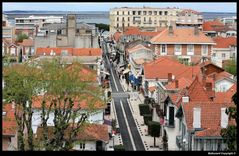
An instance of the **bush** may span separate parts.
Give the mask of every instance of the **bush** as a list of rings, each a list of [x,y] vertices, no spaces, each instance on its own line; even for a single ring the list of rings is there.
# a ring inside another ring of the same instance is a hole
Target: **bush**
[[[114,119],[112,119],[112,123],[111,123],[113,131],[114,130],[116,130],[116,120]]]
[[[125,149],[124,145],[115,145],[114,147],[114,151],[125,151]]]
[[[28,36],[26,34],[22,33],[18,35],[17,38],[17,42],[21,42],[25,39],[28,39]]]
[[[152,114],[143,114],[144,120],[144,124],[148,125],[148,122],[151,121],[152,121]]]
[[[151,113],[150,110],[149,105],[145,104],[139,104],[140,115],[142,116],[144,114],[150,114]]]

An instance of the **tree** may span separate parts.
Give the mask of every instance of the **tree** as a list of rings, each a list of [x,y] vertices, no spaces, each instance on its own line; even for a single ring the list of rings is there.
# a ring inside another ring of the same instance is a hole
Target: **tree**
[[[72,148],[75,138],[84,124],[89,113],[94,112],[95,110],[95,104],[100,102],[103,95],[102,92],[90,79],[94,77],[94,75],[84,75],[81,73],[82,65],[74,63],[72,66],[67,66],[60,64],[59,60],[55,60],[51,61],[46,61],[38,63],[37,66],[30,66],[26,64],[22,64],[15,66],[4,67],[4,74],[6,85],[4,89],[4,97],[9,101],[14,101],[16,105],[15,116],[18,127],[18,150],[39,150],[43,149],[56,151],[63,150],[68,150]],[[33,107],[34,97],[39,97],[37,95],[43,91],[46,93],[39,100],[41,103],[41,114],[42,126],[44,130],[43,134],[43,138],[37,139],[33,139],[32,122]],[[54,118],[53,137],[50,137],[47,122],[51,113],[54,114]],[[82,113],[80,103],[83,101],[87,101],[88,105],[87,113]],[[70,129],[71,132],[67,138],[65,136],[65,132]],[[26,128],[27,134],[23,135]]]
[[[228,125],[227,128],[222,129],[221,131],[221,135],[223,138],[224,143],[226,143],[228,147],[227,146],[227,150],[232,151],[236,151],[237,149],[237,129],[236,125]],[[228,114],[229,118],[229,120],[235,120],[235,121],[237,125],[237,112],[236,107],[228,107],[230,108],[226,109],[226,114]],[[237,107],[237,92],[232,96],[232,100]]]
[[[98,30],[109,31],[109,25],[101,23],[97,24],[94,25],[100,29]]]
[[[228,72],[234,75],[235,77],[237,74],[237,67],[235,59],[230,59],[232,60],[228,60],[228,61],[225,65],[224,69]]]
[[[160,130],[161,128],[160,123],[153,121],[149,121],[148,124],[148,128],[149,136],[150,134],[153,138],[154,136],[154,148],[156,145],[156,137],[159,137],[160,135]]]
[[[166,151],[168,150],[168,138],[165,130],[164,129],[164,134],[162,139],[163,141],[163,150]]]
[[[22,42],[24,39],[28,39],[29,37],[24,33],[20,33],[17,37],[16,41],[18,42]]]

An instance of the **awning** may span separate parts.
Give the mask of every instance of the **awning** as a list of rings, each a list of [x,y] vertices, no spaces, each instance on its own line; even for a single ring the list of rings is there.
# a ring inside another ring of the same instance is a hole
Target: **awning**
[[[130,71],[128,68],[124,70],[123,73],[124,74],[131,72]]]

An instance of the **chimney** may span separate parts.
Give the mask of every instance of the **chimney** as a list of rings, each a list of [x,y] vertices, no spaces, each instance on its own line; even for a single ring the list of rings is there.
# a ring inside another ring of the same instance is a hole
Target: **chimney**
[[[179,84],[178,85],[178,80],[175,80],[175,88],[176,88],[180,87],[178,86]]]
[[[168,82],[171,82],[172,80],[172,73],[168,73]]]
[[[173,26],[170,25],[169,28],[169,35],[172,36],[173,34]]]
[[[194,35],[197,36],[199,35],[199,28],[196,26],[194,29]]]
[[[193,108],[193,127],[196,128],[201,128],[201,108]]]
[[[221,128],[226,128],[228,124],[228,115],[226,113],[226,108],[221,108]]]
[[[205,85],[206,90],[208,91],[212,91],[212,83],[211,82],[207,82]]]

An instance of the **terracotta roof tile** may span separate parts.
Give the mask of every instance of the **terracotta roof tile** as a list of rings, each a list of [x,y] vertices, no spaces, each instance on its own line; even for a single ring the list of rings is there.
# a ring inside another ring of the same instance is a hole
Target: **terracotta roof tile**
[[[217,37],[213,38],[213,39],[216,44],[214,47],[215,48],[230,48],[230,46],[235,45],[233,46],[237,45],[237,38],[235,37],[226,37],[228,38],[220,37]]]
[[[12,108],[12,104],[4,104],[3,107],[3,112],[6,112],[6,116],[2,116],[2,124],[3,136],[11,136],[9,135],[14,136],[16,133],[17,124],[16,122],[14,114],[15,109]]]
[[[154,78],[163,79],[167,79],[168,77],[168,73],[172,73],[173,75],[177,76],[177,74],[181,73],[181,71],[186,69],[186,66],[182,64],[181,64],[176,60],[171,59],[167,57],[159,57],[159,58],[148,63],[145,63],[144,66],[144,74],[146,79],[156,79]],[[156,69],[158,70],[155,70]]]
[[[84,141],[96,141],[100,140],[104,142],[108,142],[109,140],[108,127],[107,125],[93,124],[84,124],[79,131],[75,140]],[[38,127],[37,130],[37,138],[41,139],[43,135],[43,129],[42,127]],[[52,138],[53,132],[53,128],[55,127],[49,126],[48,127],[48,132],[49,138]],[[71,133],[71,128],[73,127],[69,127],[65,132],[64,138],[66,139],[69,138],[69,133]]]
[[[201,128],[203,128],[205,130],[195,135],[202,136],[220,136],[219,133],[218,133],[221,128],[221,124],[220,126],[221,120],[221,108],[226,108],[232,106],[234,106],[230,103],[224,103],[206,102],[190,102],[186,104],[181,105],[183,106],[184,112],[186,122],[188,130],[192,130],[193,128],[193,108],[200,107],[201,109]]]
[[[106,105],[102,100],[91,97],[90,96],[86,94],[81,94],[83,95],[79,95],[79,98],[75,97],[74,100],[75,98],[73,109],[78,109],[79,107],[83,110],[94,109],[102,109],[106,108]],[[41,109],[42,107],[42,102],[44,97],[46,101],[46,108],[49,108],[50,106],[50,100],[51,102],[54,98],[55,100],[55,96],[51,96],[47,95],[44,96],[40,95],[38,96],[32,97],[32,107],[35,109]],[[61,106],[62,108],[64,107],[64,103],[62,100]],[[83,97],[85,98],[82,98]]]
[[[221,22],[219,20],[215,20],[213,21],[208,21],[204,22],[202,28],[203,26],[203,31],[223,31],[225,29],[225,25]]]
[[[237,89],[236,83],[226,92],[216,92],[215,95],[214,101],[220,103],[228,103],[232,102],[232,96],[236,93]]]
[[[206,36],[203,32],[199,31],[199,35],[195,35],[194,33],[194,29],[192,28],[174,28],[173,31],[173,35],[169,35],[169,29],[166,29],[162,32],[156,36],[151,39],[150,42],[154,44],[166,43],[170,44],[181,43],[189,44],[188,43],[192,44],[193,43],[199,43],[215,44],[212,39]]]
[[[24,39],[22,43],[19,43],[21,46],[30,47],[34,46],[34,42],[33,39]]]
[[[184,78],[186,77],[182,77],[178,79],[177,78],[178,82],[178,88],[176,88],[176,80],[175,80],[171,82],[170,82],[164,87],[167,89],[182,89],[188,87],[189,87],[192,82],[192,80],[190,79]]]
[[[151,51],[151,49],[147,48],[141,44],[139,44],[129,49],[128,50],[129,53],[132,53],[142,49]]]
[[[44,55],[44,53],[48,56],[49,56],[51,52],[55,52],[56,54],[56,56],[60,56],[62,52],[63,51],[67,51],[68,53],[68,55],[73,56],[101,56],[102,54],[102,52],[100,48],[37,48],[36,53],[36,55]]]

